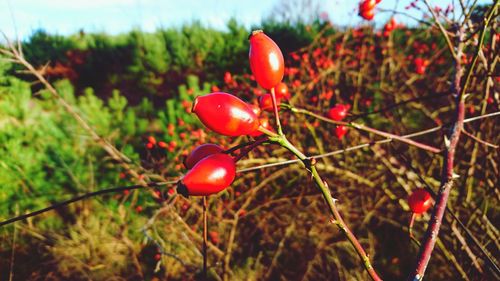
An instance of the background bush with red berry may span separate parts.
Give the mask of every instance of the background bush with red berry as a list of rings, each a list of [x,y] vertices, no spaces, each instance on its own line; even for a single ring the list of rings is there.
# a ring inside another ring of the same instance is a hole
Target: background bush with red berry
[[[138,32],[117,36],[86,34],[64,37],[38,32],[22,44],[26,59],[54,85],[56,91],[95,131],[131,161],[124,161],[117,152],[111,156],[41,83],[33,83],[33,76],[18,71],[24,67],[2,59],[0,66],[0,175],[0,216],[4,219],[46,206],[81,193],[144,182],[176,181],[185,171],[182,160],[197,145],[209,142],[229,148],[252,139],[245,137],[224,137],[208,131],[190,112],[195,97],[213,91],[227,91],[257,106],[260,98],[269,92],[256,85],[248,63],[248,30],[231,21],[228,32],[210,31],[196,24],[177,30],[164,30],[151,34]],[[265,31],[282,49],[286,67],[284,80],[291,96],[281,100],[281,122],[289,140],[308,155],[332,154],[318,160],[317,167],[328,184],[346,221],[369,254],[373,265],[386,280],[402,280],[409,272],[419,251],[408,235],[409,207],[406,200],[411,192],[420,188],[438,189],[443,158],[398,141],[374,145],[382,137],[350,127],[342,138],[336,137],[337,126],[318,117],[332,117],[328,111],[336,105],[349,106],[345,120],[400,136],[438,126],[445,128],[416,138],[421,143],[442,148],[443,137],[453,120],[455,107],[450,85],[455,69],[446,42],[438,29],[424,24],[409,28],[390,21],[390,28],[375,29],[368,25],[341,30],[319,20],[309,25],[269,23],[263,25]],[[201,275],[202,200],[176,197],[172,184],[141,190],[128,190],[71,205],[0,229],[0,272],[2,280],[11,274],[19,280],[60,279],[193,279]],[[299,164],[279,165],[292,155],[274,146],[259,146],[238,163],[239,173],[231,188],[209,199],[208,211],[209,231],[209,277],[235,280],[254,279],[367,280],[357,254],[331,222],[322,200],[307,172]],[[430,280],[486,280],[499,275],[495,268],[498,245],[498,152],[499,135],[497,116],[466,123],[458,149],[455,169],[459,174],[426,278]],[[468,86],[466,118],[496,113],[499,109],[498,76],[494,76],[499,37],[488,29],[479,61]],[[430,215],[417,216],[412,233],[418,241],[423,235]],[[471,64],[477,43],[466,47],[462,59],[464,66]],[[471,16],[473,31],[471,38],[478,35],[482,23]],[[271,127],[275,126],[272,113],[263,112]]]

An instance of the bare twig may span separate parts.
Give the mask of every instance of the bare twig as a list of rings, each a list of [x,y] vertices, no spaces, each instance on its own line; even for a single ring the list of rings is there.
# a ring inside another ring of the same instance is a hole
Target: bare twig
[[[105,189],[99,190],[94,192],[86,193],[82,195],[57,203],[45,208],[26,214],[14,217],[5,221],[0,222],[0,227],[22,220],[59,208],[81,200],[101,195],[105,194],[137,189],[144,188],[144,185],[133,185],[129,186],[124,186]],[[165,185],[172,184],[176,182],[164,182],[162,183],[149,183],[148,185],[149,187]]]
[[[492,144],[479,138],[468,132],[464,129],[462,129],[462,133],[467,136],[474,140],[475,141],[484,145],[490,147],[497,149],[500,147],[497,145]]]
[[[420,143],[404,137],[389,133],[385,132],[360,124],[352,122],[335,121],[331,119],[312,112],[305,109],[296,108],[291,106],[291,111],[295,113],[299,113],[314,117],[322,121],[338,125],[349,126],[354,128],[360,130],[375,134],[389,139],[393,139],[398,141],[403,142],[421,149],[429,151],[433,153],[438,153],[442,150],[425,144]]]
[[[312,156],[309,158],[319,159],[336,155],[372,146],[376,144],[382,144],[392,142],[392,139],[386,139],[382,140],[371,142],[349,147],[342,149],[322,154]],[[277,162],[270,163],[257,166],[240,169],[237,172],[241,173],[253,171],[262,169],[267,168],[295,164],[301,162],[299,159],[294,159],[290,160],[280,160]],[[401,136],[403,138],[410,138],[427,134],[441,130],[444,126],[437,126],[432,128],[417,132]],[[464,123],[472,122],[492,117],[500,116],[500,111],[495,112],[478,116],[469,118],[464,120]]]
[[[429,11],[432,15],[437,25],[446,41],[449,50],[452,55],[455,59],[457,58],[457,54],[448,34],[448,33],[444,27],[441,23],[438,16],[428,1],[429,0],[424,0],[424,2],[427,7]]]

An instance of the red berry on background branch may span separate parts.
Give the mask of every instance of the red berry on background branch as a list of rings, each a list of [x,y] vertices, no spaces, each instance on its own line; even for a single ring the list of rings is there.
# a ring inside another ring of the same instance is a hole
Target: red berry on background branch
[[[340,121],[344,119],[347,115],[347,113],[350,107],[349,105],[340,104],[336,104],[335,106],[331,108],[328,112],[328,117],[333,120],[338,121]]]
[[[345,126],[340,125],[336,127],[335,132],[336,135],[338,139],[341,139],[347,134],[348,128]]]
[[[397,24],[393,16],[384,26],[384,28],[383,35],[387,37],[388,36],[389,36],[392,31],[397,27]]]
[[[272,98],[271,94],[266,94],[264,95],[259,97],[259,106],[262,111],[267,111],[271,112],[273,111],[273,107]],[[277,104],[279,107],[280,102],[280,98],[276,97]]]
[[[374,10],[375,6],[381,1],[371,0],[364,0],[359,3],[359,15],[363,18],[367,20],[372,20],[374,17]]]
[[[220,192],[229,186],[234,180],[236,172],[236,166],[233,158],[227,154],[217,153],[208,156],[199,161],[191,170],[189,170],[179,182],[177,188],[177,192],[185,196],[206,196]]]
[[[416,73],[421,75],[425,73],[426,69],[427,66],[429,62],[428,61],[423,59],[419,57],[416,57],[413,62],[415,69],[415,71]]]
[[[154,146],[156,144],[156,140],[155,137],[151,136],[148,137],[148,142],[153,144]]]
[[[250,44],[249,57],[251,70],[255,77],[255,78],[259,85],[266,89],[270,89],[276,87],[281,82],[284,75],[284,60],[282,52],[275,42],[261,30],[257,30],[252,32],[249,38]]]
[[[426,212],[432,205],[432,200],[433,202],[431,195],[426,190],[422,189],[418,189],[413,192],[408,198],[408,203],[410,208],[412,212],[416,214],[420,214]]]
[[[198,96],[194,101],[192,110],[204,125],[216,133],[228,136],[238,136],[251,134],[257,130],[259,125],[258,117],[253,111],[251,106],[235,96],[227,93],[219,92],[212,93],[202,96]]]
[[[189,155],[185,158],[184,165],[187,169],[190,169],[197,163],[201,160],[210,155],[217,154],[215,153],[220,153],[225,149],[215,144],[208,143],[197,146],[195,149],[193,149]]]
[[[285,83],[281,82],[275,88],[275,94],[277,99],[283,98],[288,99],[290,98],[290,95],[288,87]]]

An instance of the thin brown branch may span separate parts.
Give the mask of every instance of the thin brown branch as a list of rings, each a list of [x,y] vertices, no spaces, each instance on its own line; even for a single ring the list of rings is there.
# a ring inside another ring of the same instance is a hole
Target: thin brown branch
[[[457,54],[453,45],[448,34],[448,33],[444,27],[441,23],[437,15],[432,7],[428,1],[429,0],[424,0],[424,2],[427,7],[429,11],[432,15],[438,27],[446,41],[448,48],[450,52],[454,58],[457,58]]]
[[[354,128],[360,130],[371,133],[390,139],[396,140],[416,147],[425,150],[429,151],[433,153],[439,153],[441,150],[437,148],[424,144],[418,142],[404,137],[389,133],[378,130],[358,123],[350,122],[336,121],[307,110],[293,107],[292,106],[291,111],[295,113],[299,113],[307,115],[318,119],[322,121],[337,125],[349,126]]]
[[[497,149],[499,148],[499,146],[494,144],[492,144],[479,138],[468,132],[464,129],[462,129],[462,133],[467,136],[474,140],[475,141],[484,145],[490,147]]]

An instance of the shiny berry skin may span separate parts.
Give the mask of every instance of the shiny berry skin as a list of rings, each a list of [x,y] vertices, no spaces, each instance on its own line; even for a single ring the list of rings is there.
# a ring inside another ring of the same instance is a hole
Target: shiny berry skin
[[[254,75],[256,80],[260,86],[266,89],[270,89],[277,86],[281,82],[284,75],[284,60],[282,52],[275,42],[270,38],[261,30],[257,30],[252,32],[249,38],[250,44],[249,57],[251,70]]]
[[[336,135],[338,139],[342,139],[346,134],[348,130],[349,129],[345,126],[340,125],[336,127],[335,132]]]
[[[207,127],[216,133],[228,136],[236,136],[247,135],[253,132],[258,128],[259,124],[258,118],[252,109],[251,105],[246,103],[235,96],[227,93],[219,92],[215,92],[202,96],[198,96],[195,100],[193,104],[192,112],[196,114],[202,123]]]
[[[374,11],[372,10],[362,10],[364,11],[360,11],[359,15],[363,18],[367,20],[372,20],[374,17]]]
[[[378,3],[374,0],[365,0],[360,3],[359,8],[360,12],[370,10],[372,10],[376,7],[374,6]]]
[[[432,198],[430,194],[426,190],[422,189],[416,189],[408,198],[408,203],[410,208],[412,212],[416,214],[420,214],[426,212],[432,205]]]
[[[428,63],[427,61],[423,59],[418,57],[419,58],[415,58],[413,62],[414,63],[415,71],[416,73],[421,75],[425,73],[426,67]]]
[[[251,104],[252,111],[257,115],[255,116],[260,116],[261,112],[260,106],[252,105]]]
[[[285,83],[281,82],[275,88],[275,92],[276,98],[281,99],[279,98],[284,98],[288,99],[290,96],[289,90],[287,85]]]
[[[340,121],[344,119],[347,115],[348,109],[349,111],[349,105],[337,104],[328,111],[328,117],[333,120],[338,121]]]
[[[205,157],[192,167],[178,183],[177,192],[185,196],[206,196],[217,193],[227,188],[234,181],[236,170],[236,166],[233,158],[227,154],[217,153]]]
[[[220,153],[225,149],[215,144],[207,143],[198,146],[192,150],[190,154],[186,157],[184,161],[184,165],[187,169],[191,169],[194,165],[204,158],[210,155],[218,153]]]

